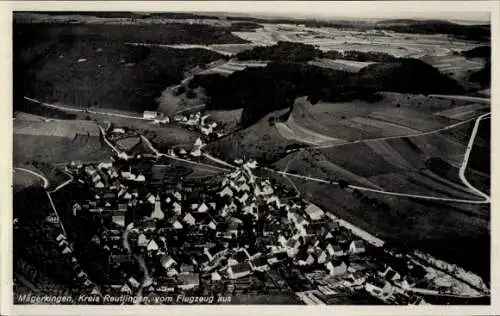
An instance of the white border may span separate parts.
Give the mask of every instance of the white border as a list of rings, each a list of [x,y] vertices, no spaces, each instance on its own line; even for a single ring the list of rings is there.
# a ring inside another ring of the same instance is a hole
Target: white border
[[[377,315],[473,315],[500,314],[500,294],[499,290],[500,267],[498,263],[500,248],[496,241],[499,237],[498,229],[500,217],[495,211],[497,203],[496,197],[498,190],[497,169],[493,158],[500,154],[498,138],[492,136],[492,180],[491,235],[492,241],[491,306],[427,306],[423,307],[407,306],[328,306],[324,307],[304,306],[261,306],[255,305],[233,306],[130,306],[124,308],[117,306],[38,306],[34,305],[12,306],[12,193],[11,189],[12,179],[12,45],[11,41],[12,11],[17,10],[34,11],[51,10],[68,11],[75,10],[86,11],[219,11],[238,12],[242,11],[277,12],[287,13],[302,12],[308,8],[315,7],[326,12],[335,10],[354,13],[372,17],[377,15],[384,18],[391,12],[392,17],[405,17],[408,12],[421,14],[451,12],[491,12],[492,46],[493,56],[498,57],[500,53],[498,37],[500,29],[500,6],[498,1],[377,1],[300,2],[284,1],[273,2],[249,1],[207,1],[129,2],[107,1],[57,1],[49,2],[31,1],[21,2],[0,2],[0,31],[4,39],[0,49],[0,67],[2,76],[1,81],[3,89],[1,96],[3,102],[0,110],[2,122],[5,130],[0,137],[0,147],[3,153],[0,157],[1,183],[0,187],[1,285],[0,292],[1,296],[0,315],[107,315],[111,314],[132,315],[146,313],[150,315],[156,314],[185,315],[277,315],[281,314],[300,315],[310,312],[316,314],[339,313],[343,315],[358,315],[362,314]],[[499,64],[496,57],[492,60],[492,108],[496,108],[500,100],[499,89]],[[492,131],[494,135],[500,135],[500,125],[494,124],[498,117],[494,113],[493,117]]]

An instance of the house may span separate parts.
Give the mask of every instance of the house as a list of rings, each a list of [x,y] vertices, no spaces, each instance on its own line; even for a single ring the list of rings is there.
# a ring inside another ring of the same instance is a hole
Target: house
[[[227,253],[227,249],[221,245],[217,245],[211,248],[206,248],[205,247],[204,252],[208,257],[210,261],[218,259],[226,253]]]
[[[285,252],[279,252],[274,254],[268,258],[268,263],[271,265],[281,262],[287,259],[288,259],[288,254]]]
[[[188,272],[186,273],[182,273],[177,276],[178,281],[179,279],[179,283],[178,287],[182,290],[190,290],[195,288],[199,286],[200,284],[200,276],[198,273]]]
[[[211,280],[214,281],[220,281],[222,278],[218,272],[216,271],[215,271],[211,273]]]
[[[195,225],[196,221],[194,217],[189,213],[185,213],[187,214],[183,217],[182,221],[187,224],[191,226]]]
[[[66,247],[62,250],[62,254],[70,254],[72,252],[70,248],[69,247]]]
[[[249,261],[250,267],[253,269],[251,270],[263,272],[269,270],[269,266],[267,261],[265,258],[261,257],[260,258],[254,259]]]
[[[140,287],[140,283],[133,277],[130,277],[128,280],[129,284],[133,287],[135,288],[139,288]]]
[[[347,273],[347,266],[344,261],[338,262],[332,261],[328,261],[326,265],[325,265],[330,275],[334,276],[338,276],[343,275]]]
[[[173,266],[177,264],[177,262],[171,257],[173,256],[167,255],[163,255],[160,260],[161,265],[167,270],[171,268]]]
[[[317,262],[320,264],[324,264],[326,261],[328,257],[326,252],[325,251],[321,251],[318,255],[317,258]]]
[[[175,202],[172,204],[172,208],[175,214],[180,215],[182,211],[182,208],[180,204],[176,202]]]
[[[230,187],[226,186],[225,186],[222,191],[221,190],[218,194],[222,197],[228,196],[229,197],[233,197],[233,192]]]
[[[246,263],[241,263],[234,265],[229,266],[227,270],[228,276],[231,279],[236,279],[247,276],[252,273],[251,272],[251,268],[249,264],[245,262]]]
[[[157,118],[158,117],[158,113],[155,111],[144,111],[143,116],[144,119],[148,119],[152,120]]]
[[[66,237],[64,235],[60,234],[56,237],[56,241],[60,242],[61,241],[66,239]]]
[[[324,211],[322,210],[317,206],[313,204],[309,204],[305,209],[304,212],[308,215],[312,222],[313,221],[317,221],[322,219],[324,215]]]
[[[112,218],[112,222],[121,227],[125,227],[125,215],[113,215]]]
[[[386,297],[391,295],[393,290],[391,284],[387,281],[376,278],[370,278],[366,281],[365,286],[365,290],[371,294],[378,297]]]
[[[355,240],[351,242],[349,246],[349,252],[353,254],[357,254],[365,252],[365,246],[363,241],[361,240]]]
[[[129,286],[128,284],[124,284],[120,289],[120,292],[128,294],[132,294],[132,290]]]
[[[104,188],[104,184],[100,181],[99,181],[95,184],[95,188],[102,189],[100,188]]]
[[[147,246],[147,245],[149,241],[146,236],[142,233],[138,236],[137,244],[139,247],[143,247]]]
[[[255,247],[250,247],[248,248],[244,248],[244,252],[248,258],[249,259],[251,260],[259,257],[263,254],[262,253],[258,251]]]
[[[180,192],[176,191],[174,194],[174,198],[178,201],[181,201],[182,200],[182,196]]]
[[[312,265],[314,262],[315,261],[313,255],[304,251],[302,251],[298,253],[295,259],[297,260],[297,264],[301,266]]]
[[[338,245],[327,244],[326,250],[330,256],[334,256],[337,257],[342,256],[345,254],[342,248]]]
[[[150,240],[148,244],[147,245],[147,250],[150,251],[155,251],[159,249],[159,247],[157,243],[156,244],[155,240]]]
[[[354,285],[361,285],[366,281],[366,277],[364,273],[360,271],[358,271],[351,274],[350,274],[348,279],[351,284]]]
[[[381,273],[381,276],[386,280],[390,282],[392,281],[396,281],[401,279],[401,275],[396,271],[390,267],[387,267],[385,271]]]
[[[198,157],[201,156],[202,153],[201,152],[200,148],[194,148],[190,153],[190,155],[194,157]]]
[[[194,266],[191,264],[189,264],[183,263],[180,268],[180,271],[181,273],[194,272]]]
[[[209,208],[205,203],[201,203],[197,210],[197,211],[201,213],[206,213],[209,209]]]
[[[427,304],[424,299],[420,296],[416,295],[412,295],[409,299],[409,305],[427,305]]]
[[[177,220],[176,219],[172,225],[173,228],[179,230],[177,229],[182,229],[183,227],[183,225]]]

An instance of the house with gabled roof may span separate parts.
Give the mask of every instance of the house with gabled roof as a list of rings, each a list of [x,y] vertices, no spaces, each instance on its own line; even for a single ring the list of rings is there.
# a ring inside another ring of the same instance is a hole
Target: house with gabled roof
[[[124,284],[120,289],[120,292],[123,293],[128,294],[132,294],[133,292],[129,285],[128,284]]]
[[[156,251],[160,248],[159,247],[157,243],[154,239],[152,239],[148,242],[147,246],[147,250],[150,251]]]
[[[338,276],[343,275],[347,273],[347,266],[345,262],[343,261],[328,261],[325,266],[327,270],[328,270],[330,275],[334,276]]]
[[[250,266],[249,263],[245,262],[243,263],[237,263],[239,264],[229,266],[227,270],[228,276],[231,279],[236,279],[244,277],[250,275],[252,271]]]
[[[355,240],[351,242],[349,246],[349,252],[353,254],[357,254],[365,252],[366,249],[365,248],[364,242],[361,240]]]
[[[164,255],[160,258],[160,262],[163,267],[167,270],[176,265],[177,265],[177,262],[173,259],[171,255]]]

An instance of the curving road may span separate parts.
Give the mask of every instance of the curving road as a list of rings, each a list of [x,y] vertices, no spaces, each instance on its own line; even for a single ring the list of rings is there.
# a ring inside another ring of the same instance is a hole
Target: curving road
[[[467,148],[462,164],[459,171],[459,176],[463,183],[471,190],[478,195],[483,197],[486,202],[490,203],[491,199],[488,195],[471,185],[465,176],[465,173],[470,156],[470,154],[474,146],[475,137],[476,137],[480,122],[483,119],[492,113],[487,113],[482,115],[476,120]]]

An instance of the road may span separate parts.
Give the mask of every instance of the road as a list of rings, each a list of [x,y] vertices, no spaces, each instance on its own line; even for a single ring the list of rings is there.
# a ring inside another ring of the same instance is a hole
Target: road
[[[108,116],[112,116],[124,118],[144,120],[147,121],[154,121],[154,119],[150,119],[144,118],[141,116],[136,116],[111,112],[99,111],[83,109],[80,109],[72,107],[65,106],[46,103],[35,99],[24,96],[24,99],[35,103],[38,103],[44,106],[55,109],[65,111],[71,112],[86,113],[96,114]]]
[[[462,164],[459,171],[459,176],[462,181],[467,187],[478,195],[482,196],[488,203],[491,201],[490,196],[489,196],[473,186],[469,182],[465,177],[465,173],[471,152],[474,146],[475,137],[476,137],[480,122],[480,121],[491,113],[487,113],[482,115],[476,120],[467,148]]]
[[[490,99],[488,98],[470,96],[456,95],[447,95],[431,94],[430,97],[433,97],[447,99],[455,100],[466,101],[481,103],[485,103],[490,104]]]
[[[143,280],[139,289],[136,295],[135,303],[140,304],[142,298],[142,294],[143,288],[149,286],[152,282],[149,272],[145,263],[144,259],[140,256],[133,254],[128,238],[130,232],[134,225],[135,224],[131,223],[126,227],[122,236],[123,243],[123,247],[127,250],[128,253],[134,256],[140,267],[144,275]]]

